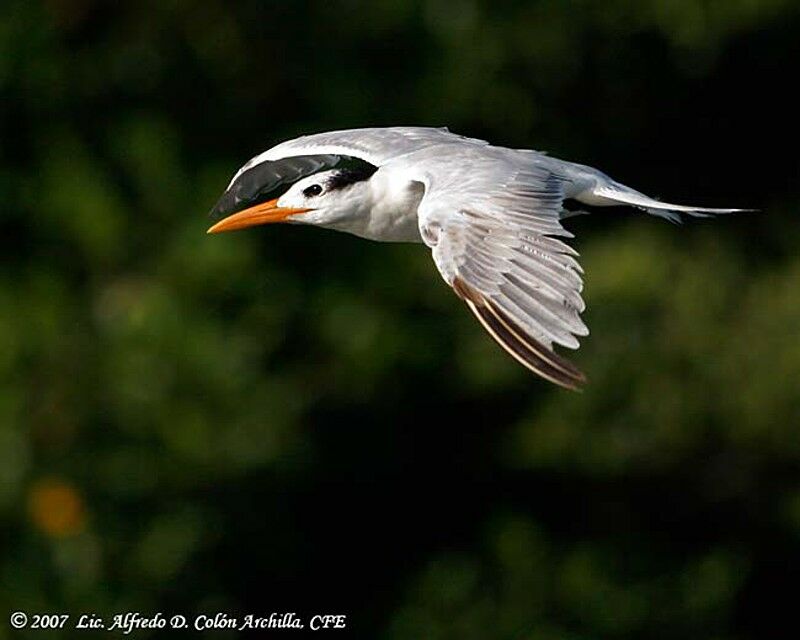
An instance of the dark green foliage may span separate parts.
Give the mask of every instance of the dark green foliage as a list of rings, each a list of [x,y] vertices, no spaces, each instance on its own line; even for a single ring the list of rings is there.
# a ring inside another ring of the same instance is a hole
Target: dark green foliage
[[[796,81],[800,20],[796,0],[752,0],[308,2],[171,2],[103,3],[92,0],[5,1],[0,9],[0,244],[0,611],[192,613],[346,613],[358,637],[449,639],[732,638],[796,637],[796,607],[781,600],[795,592],[800,562],[800,257]],[[566,393],[532,376],[498,349],[441,281],[424,246],[379,245],[327,231],[285,226],[206,237],[209,210],[243,161],[286,137],[329,129],[392,124],[446,125],[456,132],[595,165],[627,184],[670,201],[763,210],[677,227],[622,209],[569,220],[586,274],[588,337],[574,359],[591,381],[583,394]]]

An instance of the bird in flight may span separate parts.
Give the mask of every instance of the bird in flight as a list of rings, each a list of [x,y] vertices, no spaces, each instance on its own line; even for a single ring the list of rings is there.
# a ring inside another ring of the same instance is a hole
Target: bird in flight
[[[583,281],[577,252],[561,239],[574,236],[562,226],[562,220],[576,213],[563,207],[565,199],[589,206],[629,205],[677,223],[682,214],[699,217],[737,211],[741,209],[713,209],[660,202],[620,183],[592,167],[560,160],[532,150],[504,148],[449,132],[446,128],[393,127],[346,130],[309,135],[284,142],[251,159],[236,173],[211,213],[220,220],[208,230],[210,234],[277,222],[309,224],[346,232],[375,241],[425,243],[443,279],[466,304],[490,335],[521,364],[546,379],[568,389],[578,389],[587,379],[573,364],[554,351],[553,344],[572,349],[579,347],[577,337],[589,335],[580,315],[585,306],[581,296]]]

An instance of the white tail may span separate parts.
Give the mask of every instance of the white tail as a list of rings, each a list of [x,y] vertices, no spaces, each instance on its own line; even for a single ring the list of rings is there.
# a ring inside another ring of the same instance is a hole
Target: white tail
[[[681,223],[681,214],[697,217],[707,217],[715,215],[739,212],[754,211],[753,209],[731,208],[712,208],[681,205],[659,201],[614,180],[598,170],[588,166],[563,161],[548,157],[547,161],[552,165],[554,172],[562,177],[568,186],[565,196],[591,206],[603,206],[626,205],[637,207],[652,215],[664,218],[675,223]]]

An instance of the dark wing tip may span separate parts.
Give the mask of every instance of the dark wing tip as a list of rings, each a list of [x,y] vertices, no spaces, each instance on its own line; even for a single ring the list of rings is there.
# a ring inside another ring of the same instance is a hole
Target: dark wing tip
[[[456,276],[453,285],[454,290],[464,300],[483,326],[499,345],[524,366],[545,379],[564,388],[577,391],[587,382],[585,375],[570,362],[542,344],[526,332],[482,295]]]

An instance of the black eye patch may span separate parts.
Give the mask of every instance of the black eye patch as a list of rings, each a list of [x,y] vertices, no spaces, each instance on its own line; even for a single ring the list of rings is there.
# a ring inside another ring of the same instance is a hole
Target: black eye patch
[[[361,181],[367,180],[377,171],[377,167],[365,163],[367,166],[361,166],[347,167],[343,168],[331,177],[327,182],[327,186],[330,191],[341,189]]]

